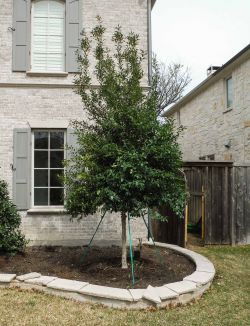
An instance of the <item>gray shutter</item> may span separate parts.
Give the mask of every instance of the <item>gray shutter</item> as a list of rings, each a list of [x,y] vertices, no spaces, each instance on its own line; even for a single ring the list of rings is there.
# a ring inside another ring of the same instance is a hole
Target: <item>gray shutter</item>
[[[77,148],[77,136],[74,132],[74,129],[68,128],[67,131],[67,148],[68,146],[66,156],[67,160],[69,160],[71,156],[72,150],[72,149]]]
[[[81,11],[80,4],[81,0],[66,0],[66,71],[69,72],[77,72],[78,70],[78,65],[77,60],[76,51],[79,47],[80,41],[80,34],[81,30],[80,21]]]
[[[13,29],[14,27],[13,34],[13,60],[12,64],[13,68],[13,71],[25,71],[29,70],[29,64],[30,42],[30,16],[31,4],[30,0],[13,0]]]
[[[30,166],[30,152],[31,142],[30,133],[31,135],[30,129],[14,129],[14,135],[13,158],[13,200],[18,209],[23,210],[30,208],[30,173],[31,175]]]

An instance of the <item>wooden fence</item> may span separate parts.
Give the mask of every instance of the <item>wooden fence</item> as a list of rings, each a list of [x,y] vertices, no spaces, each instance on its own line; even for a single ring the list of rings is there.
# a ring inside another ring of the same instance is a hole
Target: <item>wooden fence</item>
[[[156,221],[152,222],[155,240],[164,241],[181,245],[185,244],[185,236],[188,223],[196,224],[200,221],[203,239],[205,244],[235,244],[250,243],[250,164],[243,164],[233,165],[233,162],[203,161],[190,161],[184,163],[184,169],[187,181],[187,186],[189,194],[185,216],[185,222],[172,214],[169,223],[163,223]],[[170,214],[167,208],[161,208],[161,211]]]
[[[187,221],[196,221],[200,218],[202,218],[202,227],[204,240],[205,244],[227,244],[231,243],[231,201],[231,186],[232,170],[233,166],[232,162],[199,161],[197,162],[185,162],[184,169],[187,180],[187,185],[190,196],[188,202],[188,210]],[[204,211],[202,213],[202,207]]]
[[[231,231],[232,237],[232,244],[239,244],[250,243],[250,164],[236,164],[233,168],[232,180],[233,184],[232,197],[232,224],[233,226]]]

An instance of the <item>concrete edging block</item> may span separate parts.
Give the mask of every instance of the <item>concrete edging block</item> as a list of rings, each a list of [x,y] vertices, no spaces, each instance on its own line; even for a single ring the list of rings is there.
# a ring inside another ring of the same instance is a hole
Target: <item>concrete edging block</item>
[[[0,284],[3,283],[9,283],[13,280],[15,279],[16,275],[17,274],[8,274],[2,273],[4,274],[0,274]]]
[[[51,288],[64,291],[76,292],[88,285],[90,283],[66,279],[58,278],[56,278],[56,279],[50,282],[46,285],[49,288]]]
[[[129,290],[124,289],[120,288],[115,288],[97,285],[88,284],[88,285],[78,291],[78,293],[85,294],[91,296],[106,298],[124,301],[133,301],[133,298]]]
[[[33,279],[41,277],[41,274],[36,272],[32,272],[30,273],[29,273],[17,276],[16,279],[19,281],[25,281],[31,279]]]
[[[214,275],[214,273],[205,272],[195,271],[194,273],[188,276],[183,279],[185,281],[189,281],[200,284],[205,284],[209,282],[213,279]]]

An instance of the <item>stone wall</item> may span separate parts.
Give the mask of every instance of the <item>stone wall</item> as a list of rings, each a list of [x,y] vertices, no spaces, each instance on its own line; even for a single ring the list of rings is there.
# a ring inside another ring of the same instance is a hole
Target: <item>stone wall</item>
[[[235,67],[230,72],[229,68],[226,72],[227,75],[222,77],[200,93],[184,105],[180,107],[180,123],[186,128],[179,140],[183,153],[183,160],[196,160],[200,157],[215,154],[215,160],[232,160],[238,162],[250,162],[250,62],[250,58]],[[233,106],[231,110],[226,110],[226,97],[225,78],[229,77],[231,74],[233,81]],[[177,111],[173,115],[177,122]],[[224,146],[230,142],[230,148]]]
[[[83,117],[84,113],[82,107],[80,97],[73,92],[72,85],[74,74],[69,74],[63,77],[40,77],[30,76],[23,72],[12,72],[12,32],[7,29],[12,25],[12,0],[0,0],[0,92],[0,179],[6,180],[9,186],[10,193],[12,194],[13,173],[11,167],[13,163],[13,128],[27,128],[30,121],[38,121],[46,126],[47,121],[57,123],[68,122],[72,119]],[[100,15],[108,32],[106,45],[110,46],[110,37],[115,26],[120,24],[126,33],[132,30],[140,35],[141,46],[146,52],[148,49],[147,0],[116,0],[112,1],[84,0],[82,8],[82,18],[83,24],[87,31],[96,25],[96,16]],[[80,223],[70,221],[69,216],[61,214],[30,214],[23,210],[22,215],[22,228],[27,237],[31,240],[30,244],[73,245],[86,244],[92,235],[98,222],[99,216],[86,218]],[[107,216],[97,236],[98,243],[117,244],[120,239],[120,218],[116,216]],[[134,221],[133,238],[141,237],[146,238],[147,233],[142,221]],[[143,67],[145,75],[141,85],[148,86],[148,62],[146,58]]]

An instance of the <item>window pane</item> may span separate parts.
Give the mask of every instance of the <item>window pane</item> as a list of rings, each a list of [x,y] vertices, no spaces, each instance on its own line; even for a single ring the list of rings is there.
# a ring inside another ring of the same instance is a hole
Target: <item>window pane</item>
[[[62,179],[64,170],[62,169],[60,170],[50,170],[50,186],[53,187],[62,187],[63,185],[63,181]]]
[[[42,1],[32,1],[33,10],[32,11],[32,26],[31,24],[32,42],[31,48],[32,70],[35,71],[65,71],[65,1],[48,1],[44,0]]]
[[[35,132],[34,135],[35,140],[34,145],[35,149],[48,149],[48,132]]]
[[[58,131],[60,132],[50,132],[50,148],[53,149],[63,149],[64,147],[64,132]]]
[[[47,187],[48,185],[48,170],[34,170],[34,186],[37,187]]]
[[[64,18],[64,5],[63,1],[50,1],[49,6],[50,17]]]
[[[42,1],[34,1],[34,13],[35,17],[47,17],[48,15],[48,1],[44,0]]]
[[[34,191],[34,205],[39,206],[47,206],[48,204],[48,188],[39,189],[35,188]]]
[[[64,193],[63,188],[57,189],[52,189],[54,188],[50,189],[50,205],[63,205],[64,203]]]
[[[51,151],[50,154],[50,167],[53,168],[63,168],[64,152],[62,151]]]
[[[48,152],[46,151],[35,151],[34,154],[34,167],[37,168],[47,168],[48,166]]]
[[[233,98],[232,80],[232,78],[228,78],[230,79],[227,79],[226,83],[227,87],[227,107],[231,107],[232,106]]]

